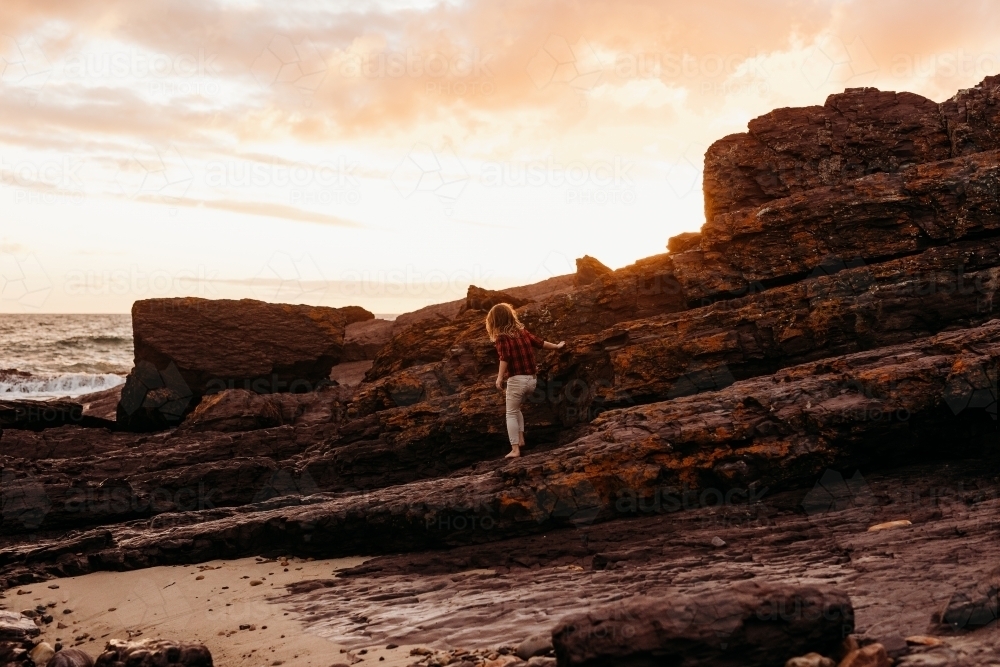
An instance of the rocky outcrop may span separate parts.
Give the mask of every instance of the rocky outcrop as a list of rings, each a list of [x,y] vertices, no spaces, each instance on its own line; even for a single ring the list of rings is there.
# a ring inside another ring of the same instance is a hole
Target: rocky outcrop
[[[584,664],[636,664],[680,640],[721,662],[728,651],[755,656],[835,658],[822,627],[747,623],[749,610],[790,581],[811,587],[820,580],[849,596],[859,620],[847,656],[908,664],[908,636],[949,631],[953,664],[973,664],[990,650],[980,628],[992,623],[996,537],[987,524],[998,498],[996,432],[1000,330],[993,302],[1000,279],[1000,151],[992,143],[996,88],[983,84],[940,106],[915,96],[860,89],[832,97],[824,107],[776,112],[751,123],[750,135],[709,156],[706,188],[725,192],[708,204],[719,207],[701,231],[671,238],[668,251],[612,272],[583,257],[577,274],[499,293],[471,288],[467,300],[429,307],[391,324],[370,320],[334,327],[338,359],[374,356],[366,379],[294,395],[233,388],[207,397],[194,389],[179,364],[138,363],[122,396],[140,417],[174,427],[151,435],[65,425],[39,430],[7,430],[0,453],[0,588],[58,576],[261,554],[316,557],[388,554],[347,574],[297,590],[304,620],[319,602],[335,610],[304,621],[362,646],[402,639],[455,645],[442,617],[452,612],[465,640],[508,644],[489,660],[534,654],[539,626],[570,615],[588,629],[607,625],[608,602],[637,611],[633,641],[622,643],[588,636],[561,643],[564,658]],[[530,331],[567,347],[538,353],[539,390],[526,401],[527,456],[504,461],[503,399],[490,380],[498,362],[482,321],[496,299],[519,300],[518,313]],[[517,609],[539,608],[544,618],[513,615],[495,596],[515,590]],[[659,621],[694,605],[697,622],[679,629]],[[472,653],[427,651],[423,663],[453,662]],[[320,365],[309,346],[290,352],[290,364]],[[748,577],[759,583],[756,594],[722,593]],[[715,645],[722,616],[738,629]],[[942,484],[956,488],[952,505],[939,498]],[[884,486],[871,493],[867,481],[881,474]],[[399,629],[399,604],[412,622]],[[888,628],[887,604],[900,622]]]
[[[212,667],[213,663],[210,651],[203,644],[178,642],[159,639],[149,639],[138,641],[127,641],[114,639],[109,641],[105,650],[97,659],[94,667]]]
[[[94,661],[92,657],[81,649],[75,648],[65,648],[56,652],[45,667],[93,667]]]
[[[842,183],[875,173],[895,173],[915,165],[1000,148],[1000,77],[988,77],[975,88],[963,91],[940,105],[918,95],[860,88],[829,96],[823,106],[778,109],[748,123],[748,133],[731,135],[714,143],[706,152],[704,184],[706,220],[710,222],[718,215],[756,206],[808,190]]]
[[[502,291],[484,289],[474,285],[470,285],[467,293],[466,300],[459,312],[459,314],[469,311],[481,311],[485,314],[494,306],[501,303],[507,303],[516,309],[527,303],[531,302],[531,299],[523,299]]]
[[[576,259],[576,273],[574,276],[574,286],[579,287],[590,284],[602,277],[610,275],[612,270],[598,260],[586,254],[584,257]]]
[[[648,665],[667,664],[685,667],[708,664],[762,667],[779,664],[811,650],[827,655],[837,653],[844,638],[854,632],[854,612],[848,595],[829,587],[810,587],[750,582],[738,585],[729,590],[694,596],[679,595],[668,598],[639,598],[564,619],[551,633],[560,667],[609,667],[613,665]]]
[[[993,298],[1000,283],[1000,239],[948,245],[894,261],[851,267],[835,266],[799,282],[701,308],[623,323],[594,335],[576,337],[562,354],[550,356],[543,373],[563,424],[589,420],[606,409],[651,402],[723,387],[739,379],[768,374],[797,363],[911,340],[952,327],[974,326],[993,319],[1000,311]]]
[[[76,399],[82,406],[84,416],[96,417],[110,421],[115,421],[117,417],[117,406],[120,401],[123,387],[120,385],[109,389],[81,396]]]
[[[970,581],[954,592],[934,619],[948,631],[969,631],[995,624],[1000,617],[1000,568],[995,568],[979,581]]]
[[[0,665],[7,667],[34,666],[31,654],[36,645],[37,639],[41,631],[32,618],[23,614],[0,609]]]
[[[344,352],[339,362],[346,363],[374,359],[376,355],[392,337],[398,326],[394,321],[377,318],[348,324],[345,330]]]
[[[923,164],[895,174],[878,174],[776,200],[764,206],[717,215],[706,223],[701,232],[700,257],[693,250],[675,257],[676,275],[690,298],[718,298],[712,294],[724,280],[701,274],[709,257],[722,268],[711,268],[736,283],[729,292],[741,296],[750,285],[788,278],[801,279],[834,256],[845,263],[859,258],[866,262],[880,261],[973,236],[996,235],[1000,230],[1000,207],[996,196],[1000,188],[1000,152],[992,151],[939,162]]]
[[[184,298],[137,301],[132,310],[136,365],[126,381],[118,411],[118,427],[135,431],[153,430],[176,424],[197,405],[203,395],[239,387],[262,394],[311,391],[327,382],[332,368],[343,357],[344,329],[349,323],[373,319],[372,313],[356,307],[338,309],[265,303],[251,300],[234,301]]]
[[[767,377],[739,382],[725,389],[600,415],[589,427],[588,432],[560,449],[557,457],[543,452],[458,475],[410,483],[401,496],[399,486],[279,508],[191,511],[193,524],[169,528],[169,538],[157,531],[106,536],[90,558],[56,562],[41,549],[0,554],[0,566],[40,559],[58,568],[135,567],[245,555],[271,549],[328,556],[438,548],[485,540],[496,540],[624,517],[665,489],[716,490],[721,495],[763,488],[787,489],[811,483],[825,468],[883,468],[899,461],[930,461],[968,456],[989,458],[995,446],[995,422],[981,397],[992,392],[995,410],[996,365],[1000,359],[1000,322],[914,342],[797,366]],[[945,437],[951,444],[945,451],[939,445]],[[220,542],[220,534],[239,536]]]

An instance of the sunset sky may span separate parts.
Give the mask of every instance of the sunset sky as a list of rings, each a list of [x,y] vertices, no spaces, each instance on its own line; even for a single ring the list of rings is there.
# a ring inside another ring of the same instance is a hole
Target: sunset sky
[[[497,289],[574,271],[574,259],[588,253],[614,268],[663,251],[668,237],[702,225],[701,164],[707,145],[775,107],[822,104],[828,94],[859,86],[915,91],[938,102],[1000,70],[1000,3],[920,1],[546,2],[519,0],[486,2],[163,0],[104,2],[1,0],[0,25],[0,312],[127,312],[136,299],[183,295],[366,307],[376,313],[396,313],[463,296],[469,283]]]

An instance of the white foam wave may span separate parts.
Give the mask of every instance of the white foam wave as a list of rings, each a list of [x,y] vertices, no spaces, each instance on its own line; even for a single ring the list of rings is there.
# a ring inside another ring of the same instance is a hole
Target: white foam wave
[[[115,374],[68,373],[56,375],[33,375],[29,377],[7,376],[0,379],[0,399],[48,398],[61,397],[74,397],[101,391],[115,387],[124,383],[124,378]]]

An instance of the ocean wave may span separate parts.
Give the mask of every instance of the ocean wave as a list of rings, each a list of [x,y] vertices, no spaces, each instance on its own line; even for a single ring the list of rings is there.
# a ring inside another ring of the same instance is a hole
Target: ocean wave
[[[16,375],[0,375],[0,399],[32,398],[74,397],[110,389],[124,383],[124,377],[110,373],[103,374],[67,373],[55,375],[32,375],[27,377]]]
[[[70,347],[82,345],[131,345],[134,340],[130,337],[106,336],[75,336],[56,341],[55,344],[66,347]]]

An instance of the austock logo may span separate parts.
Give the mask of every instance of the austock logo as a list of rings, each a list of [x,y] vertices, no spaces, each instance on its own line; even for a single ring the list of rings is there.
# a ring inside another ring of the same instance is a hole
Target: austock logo
[[[709,391],[717,391],[732,385],[736,380],[725,363],[715,366],[706,366],[698,368],[689,369],[687,373],[679,377],[673,385],[667,395],[667,400]]]
[[[157,514],[169,512],[190,512],[216,508],[212,497],[219,491],[199,482],[195,488],[187,486],[175,488],[160,487],[148,490],[137,489],[126,479],[112,479],[105,480],[95,488],[72,488],[67,495],[64,508],[67,512],[92,514],[107,514],[148,513]]]
[[[604,67],[592,46],[582,37],[572,46],[564,36],[552,34],[527,65],[527,73],[538,89],[544,89],[551,85],[564,84],[579,92],[586,92],[594,89],[600,81]]]
[[[563,483],[555,483],[531,490],[521,497],[520,506],[527,510],[529,519],[540,524],[551,522],[558,525],[568,525],[579,528],[592,524],[606,507],[606,503],[588,478],[569,479]],[[492,508],[485,504],[451,508],[448,512],[440,511],[428,513],[425,518],[425,529],[453,533],[467,531],[493,531],[499,522]]]
[[[855,516],[864,523],[869,523],[875,513],[877,502],[872,490],[858,469],[850,478],[845,478],[841,472],[828,468],[803,499],[801,505],[809,519],[814,522],[822,522],[834,513],[853,511]]]
[[[292,496],[309,496],[319,492],[319,488],[310,474],[306,470],[298,471],[286,468],[282,468],[275,471],[261,488],[255,494],[252,502],[257,503],[277,498]]]
[[[133,370],[133,382],[127,382],[123,389],[120,405],[127,415],[133,415],[143,408],[159,413],[166,422],[180,423],[193,397],[193,393],[173,361],[161,371],[148,361],[140,361]]]
[[[35,530],[41,526],[52,505],[43,485],[30,473],[20,472],[10,468],[0,468],[0,517],[5,528]]]
[[[308,38],[294,44],[286,35],[275,35],[250,66],[251,74],[262,88],[288,87],[304,95],[312,96],[316,93],[326,77],[328,66],[322,55],[313,43]]]
[[[0,301],[9,301],[33,309],[41,308],[47,300],[53,288],[52,283],[37,257],[32,254],[20,256],[9,253],[0,253]]]
[[[183,199],[194,180],[194,174],[175,146],[171,145],[164,150],[149,144],[138,144],[132,151],[128,159],[119,166],[115,179],[124,195],[130,198],[148,197],[161,198],[167,201],[175,201]]]
[[[848,43],[838,35],[829,32],[820,35],[807,51],[800,70],[807,83],[817,90],[826,84],[838,87],[861,87],[871,85],[879,69],[871,53],[860,36],[856,36]]]
[[[280,300],[299,304],[305,300],[313,302],[321,302],[328,292],[330,282],[325,276],[314,258],[309,253],[296,257],[284,252],[275,252],[251,280],[251,289],[257,297],[266,300]]]
[[[450,147],[436,152],[429,145],[417,143],[396,167],[390,176],[390,181],[402,197],[406,199],[417,193],[427,193],[435,195],[446,208],[446,213],[451,213],[455,204],[465,188],[470,178],[469,173]]]
[[[51,64],[37,43],[32,39],[18,41],[9,35],[0,35],[0,82],[8,86],[17,86],[33,89],[39,89],[45,84],[51,73]]]
[[[713,589],[689,594],[672,594],[668,591],[657,591],[671,603],[657,606],[654,621],[645,613],[637,612],[633,604],[620,603],[588,614],[591,621],[580,626],[571,625],[563,626],[559,633],[561,644],[598,639],[601,644],[626,644],[655,625],[657,634],[663,632],[672,637],[683,637],[693,628],[698,637],[691,636],[693,643],[710,640],[704,630],[709,630],[716,646],[724,652],[732,648],[734,635],[759,631],[761,624],[773,623],[783,625],[801,620],[840,623],[845,636],[855,627],[852,609],[837,603],[816,604],[816,600],[798,595],[769,595],[752,608],[728,591]]]
[[[944,396],[945,401],[955,416],[969,409],[984,409],[995,422],[997,418],[998,372],[999,364],[993,363],[987,366],[976,364],[961,367],[949,377]]]
[[[651,514],[670,513],[695,509],[733,507],[751,507],[760,505],[768,492],[770,487],[758,488],[752,484],[749,488],[732,487],[724,490],[712,487],[700,489],[695,489],[685,486],[681,487],[667,486],[653,488],[651,493],[628,488],[618,491],[615,506],[616,512],[623,514]]]

